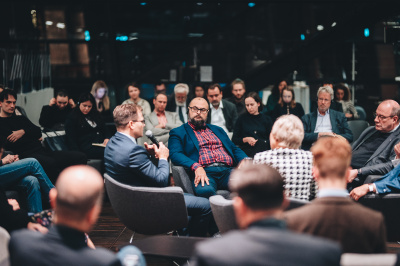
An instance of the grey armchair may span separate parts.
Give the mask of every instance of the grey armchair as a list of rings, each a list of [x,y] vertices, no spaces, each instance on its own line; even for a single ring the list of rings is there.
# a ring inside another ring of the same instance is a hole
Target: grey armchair
[[[216,223],[221,234],[228,232],[228,231],[238,229],[238,227],[235,216],[233,206],[233,201],[231,200],[225,199],[223,196],[219,195],[214,195],[216,196],[211,196],[209,199],[213,215]]]
[[[9,258],[8,245],[10,237],[9,233],[4,229],[5,228],[0,227],[0,265],[2,266],[6,266],[10,265]]]
[[[182,189],[178,187],[155,188],[151,187],[135,187],[121,183],[111,178],[108,174],[104,174],[105,181],[105,185],[109,198],[111,204],[115,212],[123,224],[134,232],[147,235],[152,235],[165,233],[186,227],[188,222],[186,206],[183,195]]]

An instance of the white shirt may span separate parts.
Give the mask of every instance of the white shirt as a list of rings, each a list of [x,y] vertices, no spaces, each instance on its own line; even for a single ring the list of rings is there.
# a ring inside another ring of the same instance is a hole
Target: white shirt
[[[188,121],[187,116],[187,109],[186,102],[182,104],[183,103],[178,103],[176,100],[176,109],[175,111],[178,115],[179,118],[179,109],[182,108],[182,112],[184,120],[184,124],[185,123]],[[182,105],[177,105],[180,104]]]
[[[223,105],[222,100],[221,100],[217,109],[213,107],[213,106],[210,102],[211,118],[211,124],[216,125],[222,128],[226,132],[228,133],[229,132],[227,128],[226,127],[226,122],[222,111]]]
[[[332,127],[330,119],[329,108],[326,112],[325,115],[321,115],[318,109],[317,110],[317,119],[316,126],[314,132],[314,133],[325,132],[332,132]]]

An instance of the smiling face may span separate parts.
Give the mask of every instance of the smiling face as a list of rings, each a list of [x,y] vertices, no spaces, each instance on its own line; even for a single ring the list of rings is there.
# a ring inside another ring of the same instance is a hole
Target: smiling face
[[[133,101],[136,101],[139,97],[140,92],[139,88],[133,86],[129,86],[128,88],[128,92],[130,97]]]
[[[249,114],[254,115],[258,115],[259,113],[259,109],[260,103],[256,102],[254,98],[250,97],[247,97],[245,100],[245,105],[247,110]]]
[[[91,102],[90,101],[87,101],[80,103],[79,107],[81,112],[85,115],[87,115],[91,110],[93,106]]]

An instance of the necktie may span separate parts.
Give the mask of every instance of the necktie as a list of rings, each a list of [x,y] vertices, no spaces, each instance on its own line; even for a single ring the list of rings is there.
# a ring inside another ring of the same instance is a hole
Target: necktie
[[[183,124],[184,122],[185,124],[183,113],[183,109],[182,111],[183,107],[184,106],[179,106],[179,117]]]

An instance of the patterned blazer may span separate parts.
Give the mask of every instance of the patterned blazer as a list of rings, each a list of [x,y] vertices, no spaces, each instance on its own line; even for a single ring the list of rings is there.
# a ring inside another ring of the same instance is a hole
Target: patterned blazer
[[[313,157],[311,152],[298,149],[284,149],[280,148],[278,149],[270,150],[256,154],[254,158],[254,164],[267,164],[273,167],[281,174],[285,181],[285,187],[286,195],[289,197],[307,201],[315,198],[317,188],[315,180],[313,178],[312,173]]]

